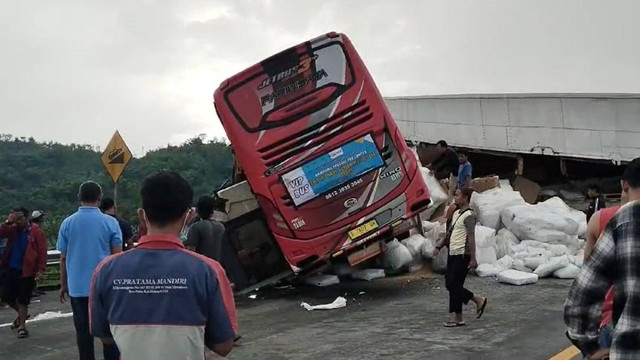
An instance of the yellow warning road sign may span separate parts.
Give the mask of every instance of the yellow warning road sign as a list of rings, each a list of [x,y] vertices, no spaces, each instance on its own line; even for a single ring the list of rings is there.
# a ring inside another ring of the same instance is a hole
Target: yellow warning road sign
[[[101,156],[101,160],[107,171],[116,183],[126,167],[132,158],[132,154],[124,141],[118,131],[116,131]]]

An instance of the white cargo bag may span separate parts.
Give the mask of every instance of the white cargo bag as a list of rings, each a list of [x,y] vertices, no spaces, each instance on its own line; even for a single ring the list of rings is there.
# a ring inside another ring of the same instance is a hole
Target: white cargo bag
[[[493,266],[500,272],[512,269],[514,265],[514,260],[510,255],[509,257],[508,255],[501,258],[494,263]]]
[[[534,271],[526,266],[523,259],[514,259],[513,265],[513,269],[517,270],[518,271],[529,273],[531,273]]]
[[[565,267],[554,272],[554,277],[561,279],[575,279],[578,275],[580,271],[580,268],[573,264],[570,264]]]
[[[549,261],[548,257],[541,256],[537,256],[535,257],[529,257],[524,259],[525,266],[532,270],[536,270],[538,268],[543,264]]]
[[[429,190],[431,202],[425,211],[421,213],[424,219],[430,219],[437,209],[448,200],[448,195],[440,183],[429,169],[422,167],[421,166],[420,171],[422,176]]]
[[[498,274],[497,277],[499,282],[509,284],[521,286],[520,285],[536,284],[538,280],[538,275],[519,271],[515,270],[507,270]]]
[[[488,277],[495,276],[499,273],[499,269],[498,269],[494,266],[491,264],[481,264],[475,269],[475,273],[480,277]]]
[[[542,278],[550,276],[556,271],[565,267],[570,264],[568,256],[564,255],[564,256],[557,257],[550,259],[547,263],[542,264],[534,270],[535,274]]]
[[[402,244],[405,245],[410,252],[414,260],[422,258],[422,248],[424,244],[427,240],[421,235],[417,234],[413,235],[406,239],[401,241]]]
[[[471,199],[470,206],[474,211],[480,223],[483,225],[498,230],[501,226],[501,210],[515,205],[526,204],[519,192],[511,191],[506,189],[496,188],[480,193],[474,192]]]
[[[396,239],[386,244],[386,250],[383,254],[382,259],[383,266],[384,268],[392,271],[396,271],[406,266],[412,265],[413,258],[412,254],[406,246],[401,243]]]
[[[426,239],[421,250],[422,256],[425,260],[433,259],[433,254],[435,249],[435,245],[433,240],[429,239]]]
[[[447,265],[448,253],[448,249],[445,247],[441,249],[433,260],[432,267],[433,265],[433,270],[437,273],[445,273]]]

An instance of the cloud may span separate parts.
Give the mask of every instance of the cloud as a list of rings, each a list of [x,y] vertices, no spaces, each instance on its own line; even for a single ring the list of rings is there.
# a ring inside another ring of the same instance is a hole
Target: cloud
[[[350,36],[384,95],[406,95],[490,92],[640,92],[640,48],[635,45],[640,26],[634,15],[640,12],[640,3],[631,0],[612,2],[590,0],[554,1],[384,1],[289,1],[285,0],[253,1],[249,0],[168,2],[138,1],[44,1],[7,2],[0,17],[4,30],[0,35],[0,44],[6,56],[0,57],[0,132],[46,140],[104,145],[117,128],[135,154],[204,133],[210,137],[225,136],[212,106],[212,93],[222,80],[281,50],[329,31],[343,32]]]

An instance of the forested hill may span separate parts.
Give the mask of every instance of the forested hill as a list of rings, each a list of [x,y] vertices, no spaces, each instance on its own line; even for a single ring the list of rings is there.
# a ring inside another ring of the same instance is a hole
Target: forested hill
[[[24,206],[30,211],[37,209],[44,210],[56,218],[65,216],[77,210],[77,190],[82,181],[91,180],[99,182],[103,187],[106,196],[113,196],[113,183],[100,162],[100,153],[94,150],[88,145],[45,143],[38,142],[32,138],[15,138],[10,135],[0,135],[0,217],[6,216],[11,209],[18,206]],[[232,167],[231,153],[224,142],[217,140],[205,142],[200,138],[194,138],[179,146],[172,146],[147,153],[144,157],[132,159],[118,183],[118,207],[121,214],[134,221],[135,211],[139,205],[139,193],[141,182],[146,176],[162,170],[176,171],[185,177],[193,186],[196,197],[206,194],[210,194],[231,175]]]

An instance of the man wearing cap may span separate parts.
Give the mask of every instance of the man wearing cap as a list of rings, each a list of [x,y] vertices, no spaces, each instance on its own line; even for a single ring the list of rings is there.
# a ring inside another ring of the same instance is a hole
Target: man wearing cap
[[[15,208],[0,228],[0,238],[7,238],[7,245],[2,257],[2,301],[14,309],[19,315],[10,327],[18,329],[18,338],[25,338],[29,336],[26,326],[26,321],[28,317],[28,308],[33,291],[36,286],[36,279],[41,278],[46,267],[47,247],[46,237],[37,224],[31,224],[28,219],[28,211],[23,208]]]
[[[31,217],[31,222],[37,224],[41,224],[44,219],[44,216],[47,214],[43,211],[39,210],[36,210],[32,212]]]

